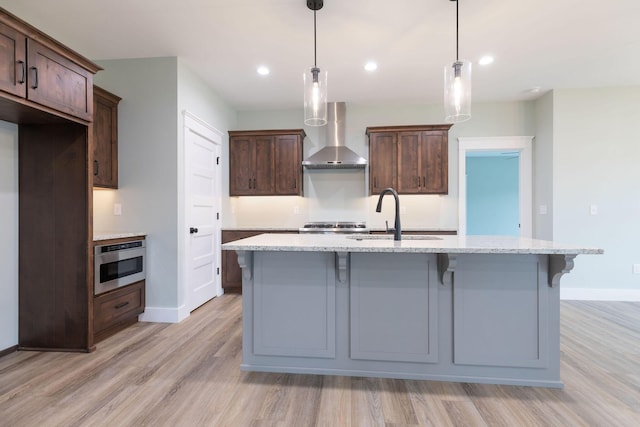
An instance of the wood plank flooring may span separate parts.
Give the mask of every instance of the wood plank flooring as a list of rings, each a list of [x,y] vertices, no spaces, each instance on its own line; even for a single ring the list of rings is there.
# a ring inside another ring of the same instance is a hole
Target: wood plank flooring
[[[17,352],[0,357],[0,426],[110,426],[250,426],[254,427],[317,426],[635,426],[640,425],[640,303],[608,302],[561,302],[561,375],[566,387],[562,390],[526,387],[370,378],[241,372],[241,296],[225,295],[206,304],[180,324],[139,323],[97,345],[97,351],[91,354]]]

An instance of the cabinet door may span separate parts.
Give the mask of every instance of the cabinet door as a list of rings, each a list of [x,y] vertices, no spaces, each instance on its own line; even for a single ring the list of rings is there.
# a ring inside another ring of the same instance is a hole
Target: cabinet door
[[[117,109],[120,98],[98,87],[94,87],[94,111],[93,134],[93,147],[94,159],[93,164],[94,186],[112,188],[117,188],[118,184],[117,159],[117,126],[118,120]]]
[[[27,98],[37,103],[88,121],[92,121],[93,109],[93,77],[91,73],[59,54],[33,40],[27,39],[28,64],[27,83],[28,81]]]
[[[350,358],[358,360],[375,360],[382,361],[434,363],[438,361],[438,288],[434,254],[351,253],[349,297],[350,311]]]
[[[420,154],[422,185],[421,192],[429,194],[446,194],[448,191],[448,140],[442,132],[423,132]]]
[[[241,137],[240,136],[230,138],[229,159],[229,174],[230,196],[251,195],[253,186],[253,173],[255,162],[255,149],[253,141],[251,137]]]
[[[405,194],[416,194],[421,192],[422,178],[420,168],[420,157],[419,157],[421,142],[421,132],[400,132],[398,135],[398,192]]]
[[[22,97],[26,97],[26,77],[27,73],[26,54],[26,36],[8,26],[0,23],[0,90]]]
[[[275,193],[278,195],[302,195],[302,173],[301,142],[299,137],[295,135],[285,135],[281,136],[277,136],[275,142]]]
[[[252,195],[270,195],[274,193],[274,185],[275,181],[274,176],[275,167],[274,146],[275,137],[271,136],[257,136],[254,143],[255,157],[255,168],[252,181],[253,189]]]
[[[377,194],[388,187],[396,188],[397,178],[397,154],[396,133],[392,132],[383,132],[379,133],[370,133],[370,140],[369,154],[370,164],[370,190],[371,194]]]

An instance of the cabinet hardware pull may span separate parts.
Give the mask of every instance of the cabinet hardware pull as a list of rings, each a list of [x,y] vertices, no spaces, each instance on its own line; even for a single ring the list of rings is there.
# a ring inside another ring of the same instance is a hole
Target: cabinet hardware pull
[[[128,302],[122,302],[124,303],[120,303],[114,306],[115,309],[119,309],[124,307],[128,305],[130,303]]]
[[[20,60],[19,59],[18,63],[21,67],[21,77],[18,81],[18,84],[24,84],[26,79],[26,64],[24,61]]]
[[[193,234],[198,233],[199,229],[198,231],[198,228],[194,227],[190,227],[190,234]]]
[[[33,89],[37,89],[38,87],[38,69],[35,67],[31,67],[31,71],[32,69],[33,71],[34,80],[31,87]]]
[[[253,181],[253,189],[256,189],[256,178],[254,178]]]
[[[94,160],[94,176],[98,176],[99,172],[99,162],[96,160]]]
[[[377,188],[377,177],[374,177],[374,188]]]
[[[423,179],[423,187],[426,187],[426,176],[424,176]]]
[[[249,178],[248,181],[248,187],[249,189],[253,188],[251,186],[251,178]]]
[[[293,188],[296,189],[297,189],[297,182],[294,178],[293,184]]]

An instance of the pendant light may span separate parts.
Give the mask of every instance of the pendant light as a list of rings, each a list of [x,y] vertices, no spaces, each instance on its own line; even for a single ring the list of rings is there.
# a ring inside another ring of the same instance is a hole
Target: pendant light
[[[316,11],[323,7],[323,0],[306,0],[307,6],[314,14],[314,65],[303,73],[304,89],[304,124],[310,126],[322,126],[327,124],[327,71],[321,72],[316,62],[317,57],[316,46]]]
[[[471,119],[471,62],[459,59],[458,36],[458,0],[449,0],[456,2],[456,60],[453,64],[445,66],[444,73],[445,82],[444,91],[445,115],[445,121],[449,123],[462,122]]]

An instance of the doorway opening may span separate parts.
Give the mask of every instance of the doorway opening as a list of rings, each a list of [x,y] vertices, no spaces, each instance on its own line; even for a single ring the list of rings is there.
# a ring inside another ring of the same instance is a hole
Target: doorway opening
[[[459,206],[458,231],[460,235],[508,235],[532,238],[532,137],[528,136],[508,137],[459,138]]]

